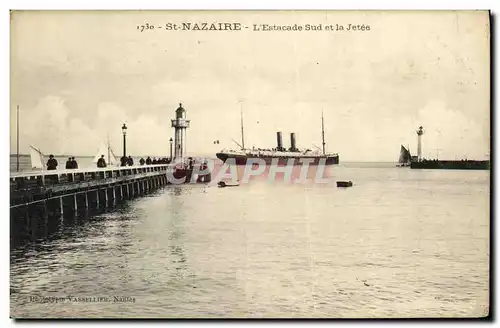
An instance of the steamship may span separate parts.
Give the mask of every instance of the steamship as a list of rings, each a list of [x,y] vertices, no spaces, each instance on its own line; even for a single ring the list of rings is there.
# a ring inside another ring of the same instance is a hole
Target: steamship
[[[264,160],[267,165],[274,163],[280,165],[284,165],[289,163],[295,165],[300,165],[307,162],[311,165],[325,164],[323,165],[334,165],[339,164],[339,155],[335,153],[325,153],[324,128],[324,120],[322,115],[322,151],[318,150],[314,151],[310,149],[301,150],[297,148],[296,143],[295,133],[290,133],[290,148],[286,149],[283,145],[282,133],[277,131],[277,147],[272,149],[262,149],[253,147],[252,149],[245,148],[244,143],[243,116],[241,116],[241,145],[235,142],[241,148],[238,150],[228,150],[224,149],[216,154],[217,158],[225,162],[228,160],[234,161],[235,165],[245,165],[249,159],[257,159]]]

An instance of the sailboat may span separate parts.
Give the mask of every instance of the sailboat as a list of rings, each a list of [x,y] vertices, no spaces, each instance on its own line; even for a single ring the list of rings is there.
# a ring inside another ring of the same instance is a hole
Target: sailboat
[[[30,155],[31,165],[33,169],[36,168],[42,169],[42,171],[45,167],[44,164],[44,154],[37,148],[31,145],[30,146]]]
[[[406,167],[410,166],[412,159],[412,157],[410,151],[402,145],[401,144],[400,154],[397,167]]]
[[[322,136],[322,151],[314,152],[309,149],[301,150],[297,148],[295,132],[290,134],[290,140],[291,146],[287,149],[283,146],[282,133],[277,131],[277,147],[272,149],[262,149],[253,147],[252,149],[245,148],[243,124],[243,116],[241,112],[241,144],[240,144],[233,140],[241,149],[239,150],[223,150],[217,153],[216,154],[217,158],[225,162],[229,159],[234,160],[236,165],[245,165],[249,159],[259,159],[264,160],[266,164],[272,164],[276,158],[278,165],[287,164],[290,159],[293,159],[293,164],[298,165],[302,164],[304,159],[313,160],[311,161],[306,161],[312,165],[317,165],[321,163],[328,165],[334,165],[339,164],[339,155],[335,153],[326,153],[325,149],[324,128],[324,119],[322,114],[321,120]]]
[[[99,149],[96,155],[91,162],[96,163],[102,155],[104,155],[106,160],[106,164],[109,166],[118,166],[119,162],[116,158],[116,156],[110,144],[108,139],[106,144],[103,143]]]

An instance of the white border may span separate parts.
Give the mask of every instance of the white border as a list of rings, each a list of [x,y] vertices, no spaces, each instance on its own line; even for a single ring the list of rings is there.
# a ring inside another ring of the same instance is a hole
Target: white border
[[[173,1],[168,2],[151,0],[125,0],[117,1],[113,4],[100,1],[92,0],[84,1],[80,0],[74,1],[67,1],[47,0],[42,2],[34,0],[24,0],[16,1],[8,0],[6,5],[11,4],[6,8],[15,9],[124,9],[140,9],[144,10],[151,9],[155,10],[160,9],[239,9],[307,9],[311,10],[318,9],[359,10],[363,9],[367,10],[371,9],[380,10],[413,10],[417,9],[428,10],[450,9],[454,10],[465,9],[491,9],[498,8],[494,0],[461,0],[449,1],[433,0],[407,1],[381,0],[377,1],[363,0],[338,1],[304,0],[273,1],[267,0],[242,1],[216,0],[209,1],[195,0]]]

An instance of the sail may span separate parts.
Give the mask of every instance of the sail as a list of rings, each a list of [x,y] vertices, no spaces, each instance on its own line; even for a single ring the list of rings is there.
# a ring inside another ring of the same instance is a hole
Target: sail
[[[109,157],[107,163],[108,161],[108,165],[115,165],[119,164],[119,161],[118,161],[114,152],[110,145],[109,147],[109,151],[108,155]]]
[[[32,168],[39,168],[44,169],[44,156],[42,152],[38,149],[35,147],[30,145],[30,154],[31,164]]]
[[[401,146],[401,147],[399,159],[399,163],[404,164],[402,163],[407,163],[411,162],[411,155],[409,151],[402,145]]]
[[[398,163],[402,164],[403,162],[404,164],[404,150],[405,148],[401,145],[400,155],[399,156]]]

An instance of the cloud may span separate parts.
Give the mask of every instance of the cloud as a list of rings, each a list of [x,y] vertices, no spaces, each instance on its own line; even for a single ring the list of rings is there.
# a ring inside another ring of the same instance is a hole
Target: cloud
[[[342,160],[397,160],[400,144],[409,144],[412,150],[416,149],[415,128],[424,125],[424,155],[441,147],[441,155],[451,158],[483,156],[488,150],[489,64],[488,14],[479,12],[457,13],[367,13],[362,15],[365,23],[373,26],[369,33],[258,33],[250,31],[220,35],[207,33],[139,33],[133,28],[137,22],[188,19],[189,13],[147,12],[131,12],[125,15],[93,12],[55,13],[20,12],[15,14],[12,22],[11,101],[21,105],[21,151],[26,152],[30,143],[38,144],[45,152],[93,155],[101,143],[108,137],[117,154],[121,153],[122,142],[121,125],[125,122],[128,127],[127,145],[130,153],[140,155],[165,155],[169,153],[168,139],[173,135],[170,121],[179,102],[183,103],[192,122],[187,136],[188,152],[212,155],[219,150],[212,142],[220,139],[220,148],[234,146],[231,139],[240,140],[240,100],[244,109],[246,146],[275,147],[277,130],[282,130],[286,142],[290,132],[296,132],[299,146],[308,148],[321,144],[320,117],[324,109],[327,150],[339,153]],[[278,24],[319,22],[346,24],[358,19],[360,13],[296,13],[289,15],[274,13],[232,13],[230,17],[249,24],[274,22]],[[223,13],[204,13],[204,19],[220,19]],[[15,137],[15,114],[10,124]]]
[[[420,125],[424,126],[425,132],[423,139],[423,157],[430,156],[435,157],[438,151],[441,158],[451,159],[468,157],[469,158],[485,158],[485,154],[489,154],[489,131],[484,129],[482,124],[473,119],[470,119],[461,112],[448,108],[444,102],[434,101],[429,103],[418,112],[418,120]]]
[[[169,150],[168,141],[170,135],[168,129],[158,123],[158,119],[154,116],[143,114],[136,119],[131,119],[124,108],[109,102],[100,104],[97,109],[97,114],[95,118],[95,124],[91,127],[78,118],[70,118],[71,109],[67,106],[65,101],[61,97],[53,96],[48,96],[39,100],[36,106],[26,116],[21,110],[20,119],[20,142],[22,151],[27,152],[30,145],[36,146],[46,154],[89,155],[95,155],[101,145],[108,137],[117,155],[122,153],[122,134],[121,127],[123,122],[128,125],[128,153],[138,155],[167,155]]]
[[[27,150],[30,145],[34,145],[48,153],[57,153],[65,150],[68,140],[65,136],[67,132],[66,126],[68,122],[69,111],[63,99],[56,96],[48,96],[39,100],[33,110],[26,112],[23,110],[20,111],[20,142],[21,148]],[[55,149],[51,149],[51,145],[57,145]]]

